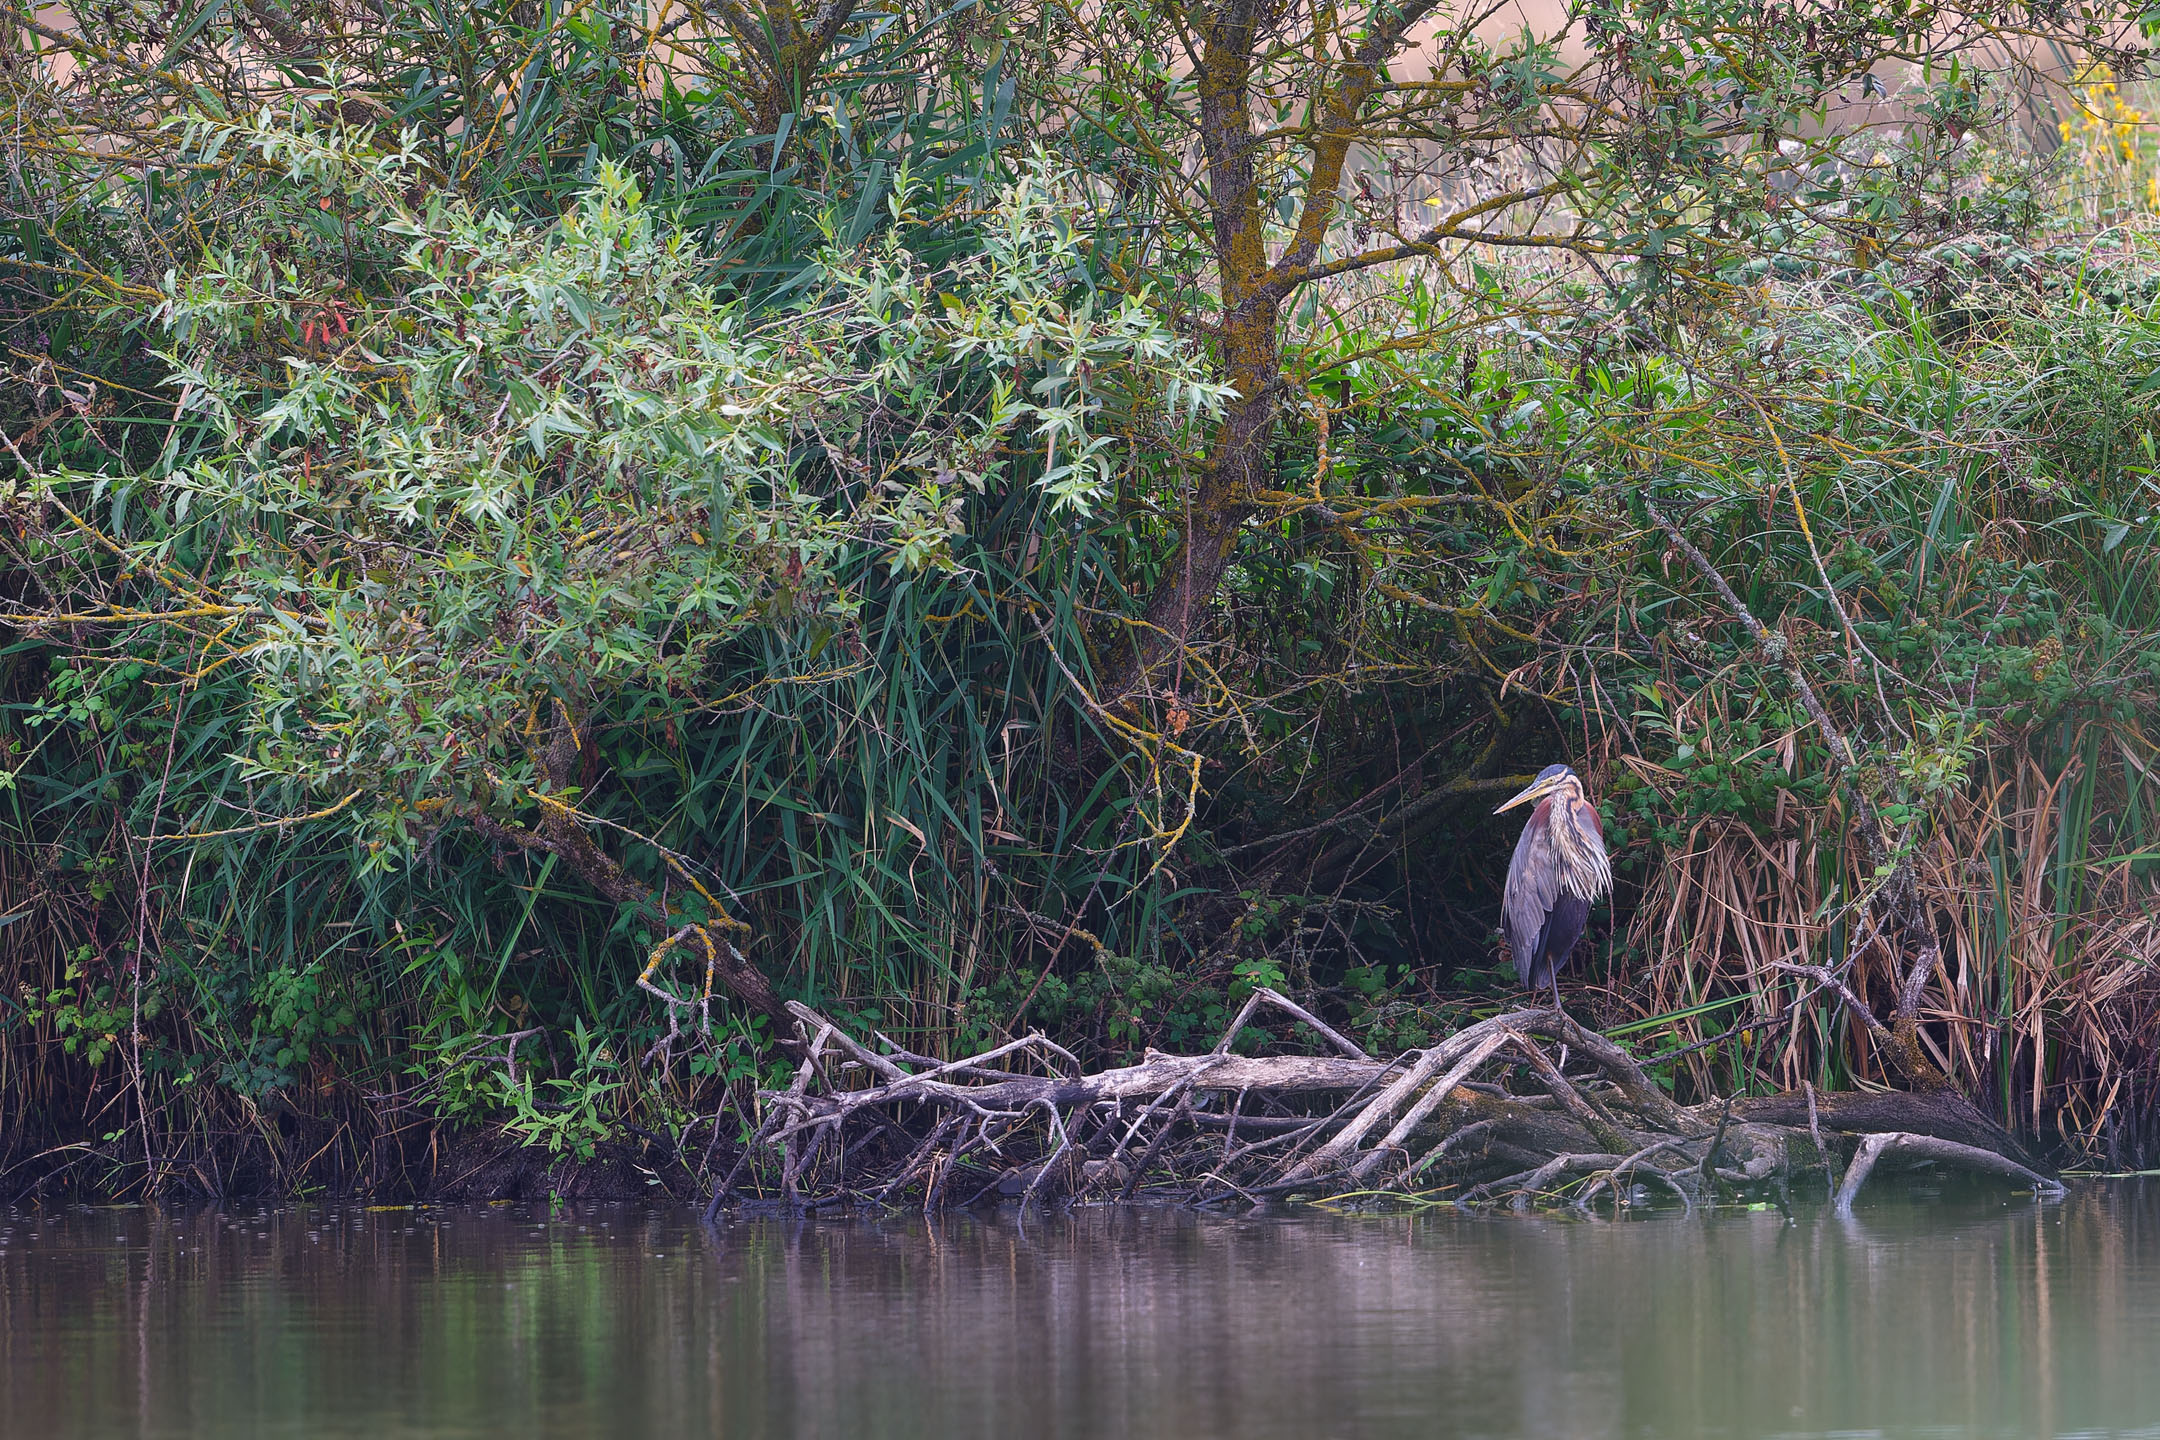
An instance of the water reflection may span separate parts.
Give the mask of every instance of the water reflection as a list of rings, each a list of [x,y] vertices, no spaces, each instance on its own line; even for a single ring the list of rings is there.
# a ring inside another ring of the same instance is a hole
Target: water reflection
[[[2160,1435],[2160,1185],[2123,1182],[2082,1188],[2054,1207],[1975,1196],[1872,1206],[1854,1220],[1766,1211],[1608,1223],[1458,1215],[1201,1219],[1177,1213],[862,1223],[738,1222],[707,1233],[688,1214],[627,1208],[152,1212],[132,1209],[0,1214],[0,1434],[30,1436],[1231,1436]]]

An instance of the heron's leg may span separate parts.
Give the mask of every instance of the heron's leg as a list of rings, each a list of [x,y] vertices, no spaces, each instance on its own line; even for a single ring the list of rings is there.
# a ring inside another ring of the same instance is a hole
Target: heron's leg
[[[1557,984],[1557,965],[1548,973],[1553,1005],[1556,1012],[1561,1010],[1561,1004]]]

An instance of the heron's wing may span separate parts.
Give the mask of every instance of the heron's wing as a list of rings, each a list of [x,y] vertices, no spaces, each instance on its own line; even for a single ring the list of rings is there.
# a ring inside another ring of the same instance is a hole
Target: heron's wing
[[[1512,955],[1519,983],[1529,986],[1547,919],[1561,892],[1558,858],[1547,836],[1552,801],[1541,801],[1522,830],[1511,859],[1503,899],[1502,929]]]

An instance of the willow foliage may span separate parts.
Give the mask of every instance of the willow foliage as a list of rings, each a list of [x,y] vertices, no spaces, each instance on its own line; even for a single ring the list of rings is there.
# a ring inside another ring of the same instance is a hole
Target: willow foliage
[[[163,285],[179,416],[162,461],[140,477],[44,472],[28,492],[75,515],[72,622],[117,627],[174,666],[235,664],[250,680],[238,757],[245,782],[294,809],[337,802],[379,866],[410,852],[432,812],[473,806],[512,821],[532,804],[575,805],[577,788],[549,769],[549,745],[576,745],[589,716],[651,725],[709,710],[713,647],[760,625],[834,630],[854,624],[859,600],[835,574],[866,546],[898,574],[952,568],[962,498],[1016,485],[1040,487],[1054,509],[1085,514],[1109,495],[1125,458],[1115,437],[1141,425],[1169,443],[1220,408],[1224,390],[1139,295],[1099,298],[1087,289],[1056,171],[1039,161],[1003,190],[976,251],[932,270],[905,251],[908,194],[894,193],[895,231],[864,251],[830,250],[781,304],[724,299],[700,280],[698,252],[610,165],[558,223],[538,230],[437,197],[418,212],[404,204],[404,156],[340,149],[342,136],[264,122],[239,136],[321,208],[336,202],[397,247],[378,293],[353,300],[256,245],[219,252]]]

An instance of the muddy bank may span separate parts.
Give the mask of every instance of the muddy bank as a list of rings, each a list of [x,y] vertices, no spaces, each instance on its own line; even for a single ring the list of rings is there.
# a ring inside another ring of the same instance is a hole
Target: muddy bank
[[[738,1156],[726,1146],[707,1150],[711,1126],[693,1124],[679,1148],[655,1133],[626,1131],[596,1145],[589,1156],[551,1152],[497,1126],[411,1125],[362,1137],[355,1121],[289,1120],[274,1142],[259,1135],[229,1138],[227,1145],[151,1167],[127,1138],[96,1144],[64,1144],[29,1152],[0,1173],[0,1205],[157,1200],[163,1204],[229,1200],[358,1199],[378,1203],[448,1203],[522,1200],[688,1202],[705,1198],[711,1185],[696,1172],[707,1164],[729,1166]],[[290,1139],[329,1130],[332,1137],[292,1162]]]

